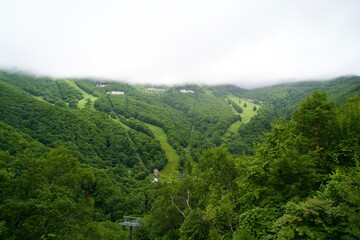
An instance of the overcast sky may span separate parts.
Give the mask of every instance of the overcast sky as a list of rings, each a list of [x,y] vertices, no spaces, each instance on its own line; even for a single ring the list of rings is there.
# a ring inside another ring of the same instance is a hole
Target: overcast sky
[[[248,88],[304,79],[321,79],[350,74],[360,75],[360,1],[340,0],[262,0],[235,1],[225,0],[213,1],[207,0],[79,0],[0,0],[0,68],[27,71],[41,75],[50,75],[56,77],[80,77],[84,76],[101,77],[139,83],[159,83],[163,84],[184,83],[232,83]]]

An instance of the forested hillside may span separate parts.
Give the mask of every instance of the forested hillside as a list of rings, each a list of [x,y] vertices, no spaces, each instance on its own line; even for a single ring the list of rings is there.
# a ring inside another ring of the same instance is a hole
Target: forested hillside
[[[331,81],[305,82],[300,82],[288,84],[282,84],[274,86],[256,89],[242,93],[240,96],[253,99],[260,102],[263,102],[264,106],[252,120],[250,123],[242,126],[238,129],[238,134],[234,135],[228,146],[231,153],[236,155],[243,154],[254,154],[253,142],[259,142],[264,133],[268,132],[271,128],[271,123],[277,119],[284,117],[289,121],[293,112],[298,106],[300,102],[315,90],[321,91],[327,93],[328,99],[332,101],[337,105],[343,104],[346,100],[349,97],[360,92],[360,77],[356,76],[348,76],[346,77],[340,77]]]
[[[220,147],[207,151],[200,160],[199,167],[192,177],[163,188],[164,193],[154,202],[152,210],[144,218],[145,226],[139,237],[145,240],[149,235],[152,240],[159,236],[166,236],[170,239],[340,239],[356,239],[360,237],[359,205],[360,195],[359,189],[360,113],[360,99],[358,95],[351,98],[337,109],[333,103],[328,101],[324,93],[315,92],[299,105],[289,123],[283,118],[272,124],[272,129],[255,149],[255,155],[235,158]],[[157,218],[161,213],[163,218]]]
[[[360,132],[360,77],[343,77],[331,81],[285,84],[261,89],[247,90],[230,85],[218,86],[144,86],[94,79],[61,79],[41,78],[20,73],[0,72],[0,239],[127,239],[128,229],[120,225],[124,215],[142,217],[142,226],[133,230],[134,239],[360,239],[358,212],[360,208],[359,176]],[[155,182],[152,171],[157,168],[160,173]]]

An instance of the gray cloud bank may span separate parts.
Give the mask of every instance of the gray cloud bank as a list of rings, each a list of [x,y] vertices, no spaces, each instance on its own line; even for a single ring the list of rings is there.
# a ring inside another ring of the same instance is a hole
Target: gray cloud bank
[[[200,83],[211,84],[232,83],[247,88],[303,79],[321,79],[350,74],[360,75],[360,1],[341,0],[301,0],[268,0],[238,1],[184,0],[180,1],[158,0],[149,1],[145,0],[61,0],[0,0],[0,68],[14,68],[42,75],[49,75],[57,77],[102,77],[138,83],[176,84],[181,83]]]

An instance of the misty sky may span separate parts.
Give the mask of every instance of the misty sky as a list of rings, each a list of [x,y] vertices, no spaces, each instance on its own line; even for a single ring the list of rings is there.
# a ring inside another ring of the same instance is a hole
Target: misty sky
[[[239,1],[221,0],[217,1],[205,0],[74,0],[0,0],[0,68],[5,69],[26,71],[41,75],[50,75],[56,77],[101,77],[139,83],[157,83],[162,84],[185,83],[232,83],[248,88],[288,81],[331,78],[341,75],[355,74],[360,76],[360,1],[340,0],[257,0]]]

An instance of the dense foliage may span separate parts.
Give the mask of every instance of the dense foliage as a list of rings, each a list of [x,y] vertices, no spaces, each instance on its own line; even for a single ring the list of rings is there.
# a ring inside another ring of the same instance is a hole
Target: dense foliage
[[[327,93],[330,100],[334,101],[338,105],[343,104],[350,95],[359,93],[360,89],[360,77],[356,76],[350,76],[348,77],[342,77],[326,82],[302,82],[287,84],[282,84],[270,87],[256,89],[242,93],[240,96],[253,99],[257,102],[263,102],[264,106],[259,111],[249,124],[243,125],[238,129],[238,134],[233,136],[228,146],[231,153],[236,155],[247,154],[254,154],[254,143],[259,143],[261,140],[263,135],[270,130],[271,123],[284,116],[288,120],[290,119],[294,111],[298,106],[302,99],[309,95],[312,91],[317,90]]]
[[[358,77],[341,78],[328,82],[311,82],[282,85],[249,91],[230,86],[199,87],[195,85],[177,86],[158,91],[146,91],[141,87],[122,83],[94,80],[60,80],[30,76],[18,73],[0,72],[0,239],[127,239],[128,229],[120,226],[124,215],[142,216],[142,227],[134,230],[134,239],[356,239],[360,238],[360,220],[358,214],[360,210],[360,102]],[[181,180],[162,182],[161,174],[170,159],[157,134],[155,126],[161,130],[180,160],[176,169],[184,174]],[[244,102],[239,97],[264,102],[249,123],[240,122]],[[224,143],[224,136],[235,122],[241,126]],[[160,182],[152,182],[151,170],[160,169]],[[108,91],[124,91],[124,95],[109,94]],[[79,103],[85,100],[90,96],[86,105]]]
[[[145,219],[146,226],[144,235],[156,239],[156,236],[166,236],[170,239],[176,238],[181,239],[356,239],[360,238],[358,213],[360,209],[359,200],[360,194],[359,190],[360,116],[360,96],[354,96],[336,110],[333,103],[328,102],[324,93],[316,92],[302,102],[289,123],[284,118],[272,125],[272,129],[265,137],[262,143],[257,146],[253,157],[242,157],[235,159],[228,154],[225,149],[214,149],[205,153],[192,177],[166,187],[162,196],[156,200],[151,211]],[[160,211],[166,215],[163,219],[155,219]]]
[[[240,118],[233,114],[231,110],[222,99],[220,99],[198,87],[191,87],[197,92],[190,94],[179,94],[176,89],[161,94],[153,93],[148,93],[143,91],[137,92],[132,91],[124,96],[106,95],[99,98],[95,103],[96,109],[113,115],[123,120],[122,121],[129,126],[133,125],[134,119],[163,128],[168,136],[169,143],[177,150],[181,153],[183,149],[188,149],[190,153],[191,158],[197,162],[202,151],[221,144],[221,137],[226,131],[231,124]],[[141,132],[148,132],[145,129]],[[129,120],[124,122],[124,118]]]

